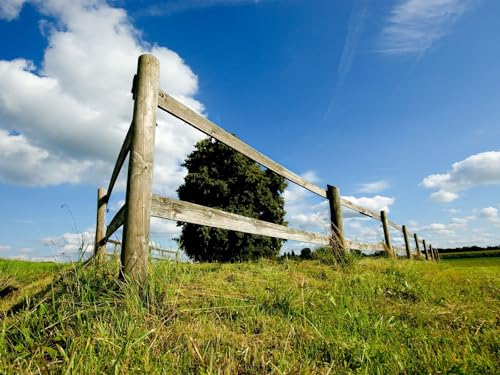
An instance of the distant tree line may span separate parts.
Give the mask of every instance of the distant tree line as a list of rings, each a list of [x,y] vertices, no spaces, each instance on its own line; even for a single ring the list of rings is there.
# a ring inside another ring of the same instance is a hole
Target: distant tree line
[[[495,246],[482,247],[476,246],[466,246],[464,247],[437,249],[439,253],[444,254],[448,253],[465,252],[476,252],[487,251],[500,250],[500,245]]]

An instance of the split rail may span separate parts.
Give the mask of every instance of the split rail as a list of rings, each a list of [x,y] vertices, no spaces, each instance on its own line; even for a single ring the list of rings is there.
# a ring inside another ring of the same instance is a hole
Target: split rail
[[[344,236],[342,208],[347,208],[381,222],[384,234],[384,249],[388,257],[396,257],[397,252],[402,250],[392,245],[389,227],[394,228],[403,234],[406,258],[423,258],[422,249],[426,260],[437,260],[439,256],[436,250],[424,240],[419,239],[417,234],[409,231],[406,226],[397,224],[389,220],[385,210],[378,213],[354,203],[342,197],[338,187],[328,185],[325,189],[314,184],[269,158],[223,129],[170,96],[159,88],[159,72],[160,68],[158,60],[153,55],[140,55],[138,63],[138,69],[133,81],[132,95],[134,100],[133,118],[114,167],[108,188],[98,188],[95,256],[102,260],[106,244],[112,235],[123,225],[123,232],[121,256],[122,272],[135,280],[142,280],[146,277],[149,251],[149,226],[151,216],[160,218],[242,232],[322,245],[336,245],[347,251],[354,249],[365,251],[373,251],[380,250],[380,245],[347,240]],[[152,193],[156,117],[158,108],[179,119],[218,141],[223,143],[290,181],[329,201],[332,235],[309,232],[208,207],[189,202],[161,196]],[[127,156],[129,156],[126,197],[125,203],[106,226],[106,208],[117,179]]]

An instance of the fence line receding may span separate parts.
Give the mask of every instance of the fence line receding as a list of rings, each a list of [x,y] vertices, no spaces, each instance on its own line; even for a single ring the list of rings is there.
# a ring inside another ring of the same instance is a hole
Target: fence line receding
[[[322,245],[334,245],[346,251],[353,249],[365,251],[376,251],[381,249],[381,244],[365,243],[345,239],[343,227],[342,207],[352,210],[381,222],[384,234],[383,248],[388,256],[395,257],[398,252],[404,252],[407,258],[421,258],[420,244],[422,244],[426,259],[438,259],[437,252],[416,234],[409,231],[405,225],[401,226],[389,220],[385,210],[378,213],[342,198],[338,187],[328,185],[326,189],[322,188],[284,167],[178,101],[159,88],[159,72],[160,68],[158,60],[153,55],[143,55],[139,57],[137,73],[133,80],[132,91],[134,103],[133,118],[114,167],[107,190],[98,189],[98,201],[95,256],[101,260],[106,244],[112,235],[123,225],[123,232],[121,256],[122,273],[136,280],[142,280],[146,277],[148,256],[150,250],[149,233],[150,216],[206,226]],[[300,230],[184,201],[152,194],[152,187],[157,107],[228,146],[301,187],[329,200],[332,234],[328,235]],[[105,220],[106,207],[116,182],[127,156],[129,157],[126,198],[125,203],[106,226]],[[389,226],[403,233],[404,248],[394,247],[391,242]]]

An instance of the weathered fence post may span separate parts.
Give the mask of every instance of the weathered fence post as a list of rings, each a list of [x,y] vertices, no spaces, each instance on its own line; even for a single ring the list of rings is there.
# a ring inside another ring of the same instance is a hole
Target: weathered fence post
[[[106,189],[99,187],[97,197],[97,213],[96,224],[95,239],[94,256],[98,262],[102,262],[104,259],[105,248],[106,244],[104,243],[106,234],[106,226],[105,221],[107,202],[107,195]]]
[[[340,193],[338,188],[334,186],[327,185],[327,197],[329,201],[330,212],[333,241],[336,241],[339,247],[345,251],[347,251],[346,246],[343,227],[342,208],[340,202]]]
[[[156,119],[159,88],[159,61],[153,56],[148,54],[139,56],[137,73],[135,78],[133,95],[135,99],[132,127],[132,135],[128,173],[126,199],[127,208],[124,223],[121,259],[122,273],[136,281],[142,281],[146,278],[149,249],[149,237],[152,189],[153,167]]]
[[[439,251],[438,249],[435,249],[436,259],[438,261],[440,260],[440,256]]]
[[[421,241],[423,242],[423,246],[425,254],[425,259],[428,260],[429,260],[428,250],[427,249],[426,242],[425,240]]]
[[[432,244],[429,244],[429,249],[430,255],[432,260],[435,260],[435,256],[432,246]]]
[[[395,253],[392,247],[391,243],[390,234],[389,230],[387,217],[386,213],[383,209],[380,213],[381,220],[383,228],[384,234],[385,244],[386,248],[386,252],[389,257],[395,257]]]
[[[419,257],[420,259],[421,255],[419,244],[418,236],[415,232],[414,234],[414,238],[416,247],[417,257],[418,259]]]
[[[411,259],[411,254],[410,245],[409,241],[408,236],[406,225],[402,225],[403,237],[404,235],[405,249],[407,254],[407,258],[410,259]]]

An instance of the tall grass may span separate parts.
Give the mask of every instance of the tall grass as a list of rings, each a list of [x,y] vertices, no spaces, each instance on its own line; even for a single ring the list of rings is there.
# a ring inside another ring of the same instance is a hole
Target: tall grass
[[[347,373],[413,374],[417,373],[490,374],[498,373],[500,361],[499,302],[499,274],[483,274],[472,269],[456,268],[438,263],[383,259],[364,259],[347,267],[333,267],[318,261],[262,261],[238,264],[183,264],[171,262],[152,263],[147,283],[139,291],[134,284],[117,282],[118,265],[114,261],[102,266],[75,266],[65,269],[46,292],[34,299],[28,299],[20,310],[3,319],[0,334],[0,373],[64,372],[69,373],[199,373],[203,374],[318,373],[330,374]]]

